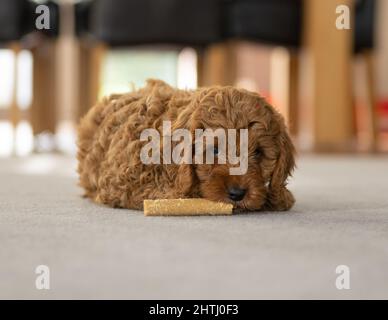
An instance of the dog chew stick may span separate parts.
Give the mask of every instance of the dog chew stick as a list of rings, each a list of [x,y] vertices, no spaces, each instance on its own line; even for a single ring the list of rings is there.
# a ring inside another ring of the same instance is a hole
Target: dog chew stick
[[[209,200],[197,198],[195,199],[168,199],[148,200],[144,200],[144,216],[164,216],[207,215],[231,215],[232,213],[233,206],[234,205],[220,202],[214,202]]]

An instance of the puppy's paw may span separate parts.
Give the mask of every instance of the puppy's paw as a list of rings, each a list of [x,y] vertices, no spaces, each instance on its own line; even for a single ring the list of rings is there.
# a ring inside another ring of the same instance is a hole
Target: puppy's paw
[[[286,187],[283,188],[277,192],[272,191],[272,192],[268,194],[266,203],[263,207],[263,210],[274,211],[286,211],[290,209],[291,209],[295,202],[295,199],[293,195]]]

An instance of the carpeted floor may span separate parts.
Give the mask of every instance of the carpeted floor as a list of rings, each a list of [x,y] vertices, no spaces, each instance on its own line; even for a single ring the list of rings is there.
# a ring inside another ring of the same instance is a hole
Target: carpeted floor
[[[56,298],[203,299],[317,298],[388,298],[388,157],[368,157],[304,156],[299,161],[299,167],[290,186],[298,199],[295,207],[290,213],[254,213],[223,217],[145,217],[139,212],[100,207],[80,197],[81,192],[76,186],[75,161],[57,156],[35,156],[25,159],[0,159],[0,298]],[[35,285],[35,267],[42,264],[50,267],[50,290],[36,290]],[[336,276],[335,267],[344,264],[350,268],[350,290],[338,290],[335,285]]]

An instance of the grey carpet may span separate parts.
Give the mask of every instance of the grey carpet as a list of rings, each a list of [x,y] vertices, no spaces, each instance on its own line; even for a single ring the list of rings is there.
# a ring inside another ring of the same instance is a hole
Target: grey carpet
[[[303,156],[299,161],[299,168],[290,184],[297,198],[297,204],[290,213],[254,213],[223,217],[145,217],[139,212],[101,207],[81,198],[74,172],[75,160],[57,156],[35,156],[24,159],[0,159],[0,298],[50,298],[189,299],[332,298],[388,298],[388,157]],[[37,290],[35,286],[35,267],[41,264],[49,265],[51,274],[51,290]],[[336,266],[343,264],[350,267],[350,290],[339,290],[335,288]]]

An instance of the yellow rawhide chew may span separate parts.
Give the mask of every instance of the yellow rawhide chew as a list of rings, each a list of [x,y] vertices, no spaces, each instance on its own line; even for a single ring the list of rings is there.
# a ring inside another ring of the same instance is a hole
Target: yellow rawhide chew
[[[198,215],[231,215],[232,213],[233,205],[225,203],[212,201],[198,198],[199,199],[168,199],[148,200],[144,200],[144,216],[163,216]]]

